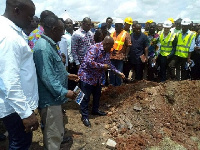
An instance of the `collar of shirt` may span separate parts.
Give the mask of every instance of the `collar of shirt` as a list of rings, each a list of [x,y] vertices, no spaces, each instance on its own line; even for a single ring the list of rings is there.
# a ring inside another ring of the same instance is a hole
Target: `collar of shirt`
[[[51,46],[56,48],[57,52],[59,55],[60,56],[61,56],[61,52],[59,47],[57,43],[56,43],[49,37],[43,34],[40,36],[49,42]]]
[[[49,37],[43,34],[42,33],[41,37],[48,41],[52,46],[56,46],[56,43]]]
[[[0,23],[1,22],[9,26],[22,35],[24,35],[23,32],[22,28],[19,27],[10,20],[7,18],[3,16],[0,16],[0,21],[1,19]]]
[[[91,31],[86,32],[85,29],[84,31],[82,27],[79,28],[81,32],[86,34],[90,32]]]
[[[43,33],[44,32],[44,28],[40,25],[38,25],[38,30],[42,32]]]
[[[184,35],[181,29],[181,32],[183,36],[184,36],[190,33],[190,32],[189,28],[185,34]]]
[[[65,34],[72,36],[69,32],[65,31]],[[72,34],[73,34],[73,33],[72,32]]]

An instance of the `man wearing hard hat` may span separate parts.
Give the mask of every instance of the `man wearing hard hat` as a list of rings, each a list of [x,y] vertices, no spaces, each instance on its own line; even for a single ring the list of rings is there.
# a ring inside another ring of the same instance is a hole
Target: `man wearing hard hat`
[[[130,17],[126,17],[124,20],[124,30],[128,32],[130,35],[132,32],[132,30],[130,28],[132,24],[133,26],[133,19]],[[128,78],[130,70],[131,70],[131,66],[128,59],[124,59],[123,70],[124,75],[125,73],[126,78]],[[127,80],[124,80],[124,83],[127,83]],[[128,49],[127,51],[129,51]]]
[[[145,29],[144,34],[147,35],[148,35],[150,24],[153,23],[153,20],[147,20],[147,22],[145,24]]]
[[[172,22],[168,20],[164,22],[163,26],[164,30],[161,32],[159,40],[160,44],[160,48],[159,51],[160,51],[158,56],[158,60],[160,67],[160,78],[161,82],[166,81],[166,72],[168,64],[170,61],[175,52],[176,47],[177,43],[177,41],[176,34],[171,32],[170,31],[170,30],[172,26]]]
[[[127,31],[123,30],[123,20],[119,18],[118,17],[115,21],[115,32],[111,33],[110,37],[111,36],[114,40],[114,43],[112,51],[110,56],[111,62],[116,68],[118,70],[121,72],[123,71],[123,60],[127,59],[127,56],[129,52],[129,47],[132,45],[131,42],[130,34]],[[115,74],[112,71],[110,74],[110,84],[112,84],[114,86],[120,86],[121,84],[121,78],[120,78]]]
[[[124,30],[128,32],[130,35],[131,33],[131,32],[130,28],[133,23],[133,21],[131,17],[126,17],[124,21]]]
[[[191,52],[195,51],[194,50],[195,44],[195,34],[189,30],[191,24],[191,20],[188,18],[184,18],[181,22],[182,31],[176,35],[178,40],[176,48],[175,55],[172,61],[170,62],[169,66],[171,69],[174,65],[176,69],[176,79],[179,80],[185,80],[189,78],[188,69],[187,71],[185,67],[187,62],[188,64],[192,63],[192,62],[190,58],[191,56]],[[180,69],[181,67],[181,71]]]

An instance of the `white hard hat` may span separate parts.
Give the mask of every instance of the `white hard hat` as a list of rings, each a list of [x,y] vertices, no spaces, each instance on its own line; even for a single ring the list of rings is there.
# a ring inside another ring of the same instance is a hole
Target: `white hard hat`
[[[181,25],[190,25],[192,23],[190,19],[189,18],[185,18],[181,21]]]
[[[120,18],[116,18],[115,21],[115,23],[122,23],[123,24],[124,23],[122,19]]]
[[[164,28],[171,28],[172,26],[172,22],[168,20],[166,20],[163,25]]]

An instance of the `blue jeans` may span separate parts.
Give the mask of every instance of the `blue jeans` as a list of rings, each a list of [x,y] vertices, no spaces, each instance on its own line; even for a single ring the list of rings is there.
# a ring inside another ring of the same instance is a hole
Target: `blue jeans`
[[[25,128],[23,124],[22,120],[18,114],[17,113],[13,113],[3,118],[2,119],[7,130],[9,135],[9,150],[28,150],[32,142],[32,132],[27,133],[25,132]]]
[[[97,112],[99,108],[99,102],[101,95],[101,85],[97,84],[96,86],[90,85],[86,83],[81,81],[80,87],[83,92],[85,95],[80,105],[81,107],[81,111],[82,117],[83,119],[87,119],[89,118],[88,107],[90,99],[91,93],[93,96],[93,103],[92,112]]]
[[[120,86],[121,84],[121,78],[116,75],[116,74],[111,71],[110,74],[110,84],[112,84],[114,86]],[[123,72],[123,60],[116,60],[112,59],[111,61],[112,65],[114,65],[118,71],[119,70],[121,72]]]

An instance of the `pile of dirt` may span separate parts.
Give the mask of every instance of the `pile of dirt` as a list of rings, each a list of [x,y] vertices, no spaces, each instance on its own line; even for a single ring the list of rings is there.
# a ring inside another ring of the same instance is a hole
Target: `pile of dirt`
[[[145,149],[161,145],[161,144],[165,138],[168,138],[180,145],[189,150],[191,149],[196,150],[200,149],[200,81],[185,81],[175,82],[173,81],[165,83],[155,83],[144,81],[142,81],[137,83],[120,87],[113,87],[109,88],[103,92],[102,97],[104,101],[108,104],[112,106],[110,114],[110,118],[107,124],[107,128],[112,136],[114,137],[117,143],[117,149],[123,150],[124,149]]]
[[[165,149],[167,150],[176,149],[200,150],[200,81],[170,81],[163,83],[159,83],[144,81],[141,81],[129,84],[125,84],[119,87],[114,87],[110,86],[103,89],[100,104],[102,110],[108,112],[108,115],[99,117],[90,115],[90,119],[92,127],[88,128],[83,125],[81,121],[81,116],[79,112],[79,105],[72,101],[68,102],[63,107],[68,111],[64,116],[64,121],[66,129],[66,136],[72,136],[73,140],[61,146],[63,150],[69,149],[74,150],[95,150],[99,149],[104,150],[108,149],[105,144],[108,139],[112,139],[117,142],[116,149],[123,150],[160,150]],[[34,134],[31,150],[43,150],[42,136],[41,131],[39,128]],[[92,101],[89,105],[91,110]],[[0,148],[2,144],[0,141]]]

